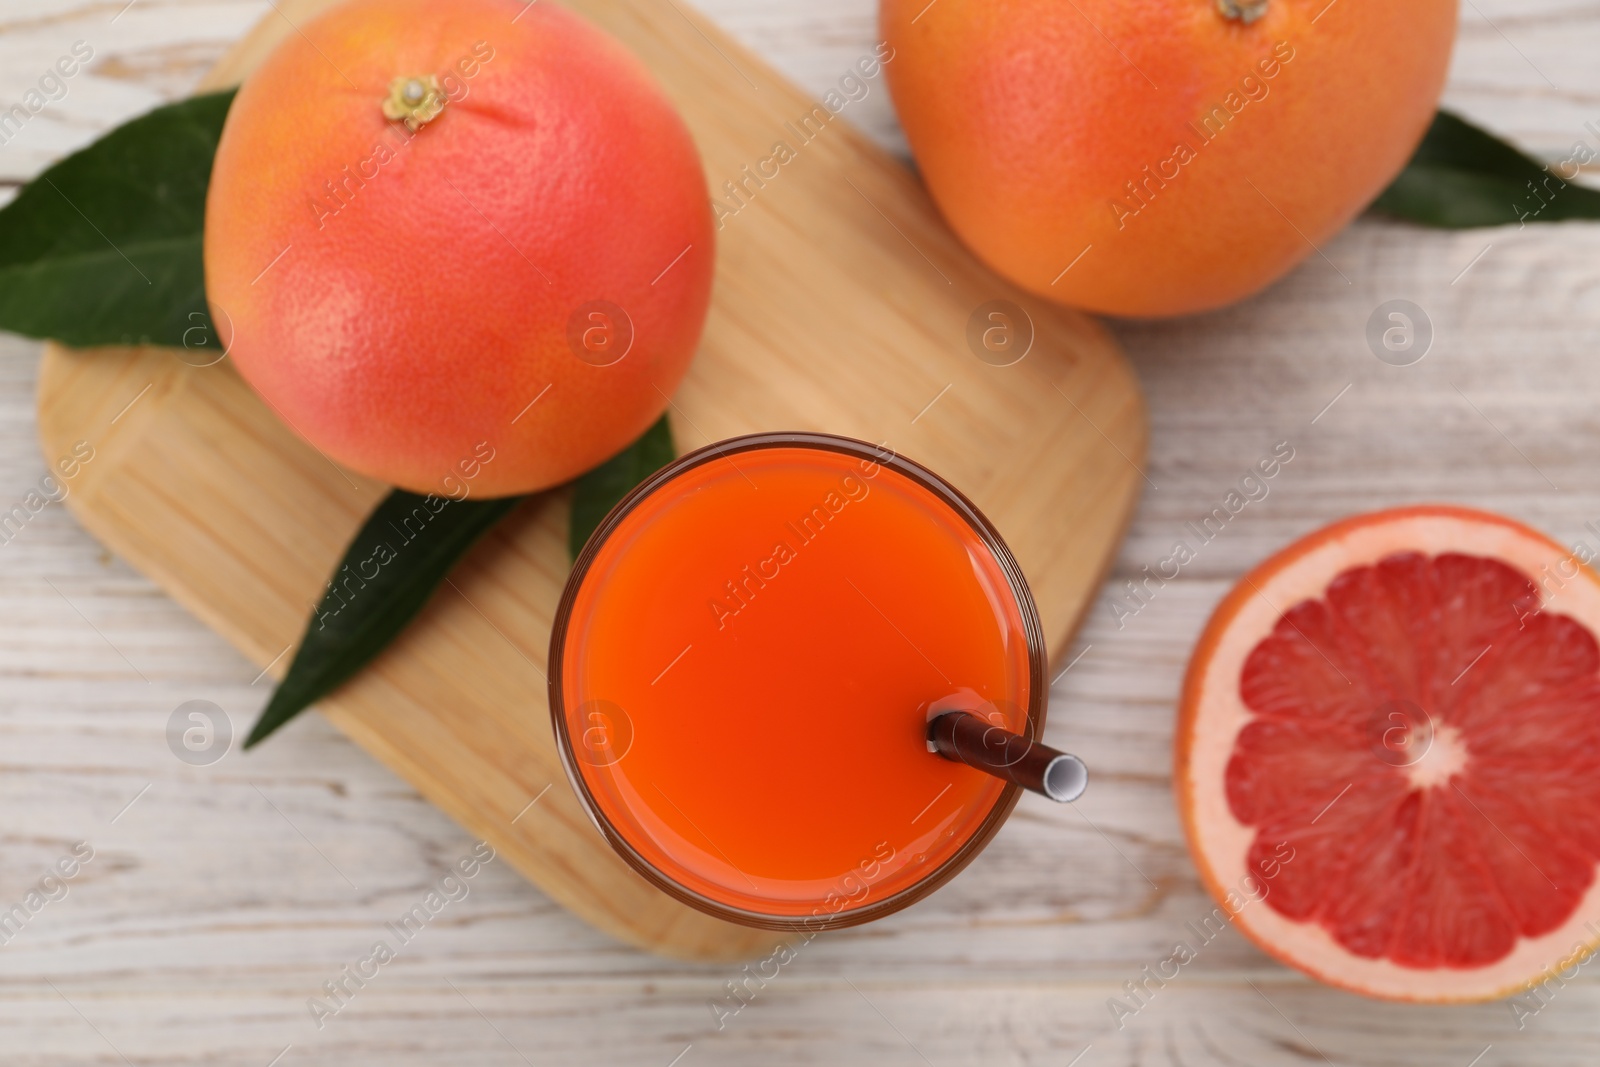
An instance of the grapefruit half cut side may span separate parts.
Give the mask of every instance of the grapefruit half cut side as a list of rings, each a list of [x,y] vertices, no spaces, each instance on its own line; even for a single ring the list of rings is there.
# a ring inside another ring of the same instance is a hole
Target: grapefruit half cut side
[[[1336,523],[1288,547],[1246,576],[1219,605],[1196,647],[1184,684],[1175,745],[1175,789],[1189,844],[1202,879],[1244,933],[1269,954],[1329,984],[1385,999],[1437,1002],[1481,1000],[1514,994],[1573,962],[1600,942],[1600,664],[1600,579],[1579,556],[1518,522],[1461,507],[1423,506],[1371,513]]]

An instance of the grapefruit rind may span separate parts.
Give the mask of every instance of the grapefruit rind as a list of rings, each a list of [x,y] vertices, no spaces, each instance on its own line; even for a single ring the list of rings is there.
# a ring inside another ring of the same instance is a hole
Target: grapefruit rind
[[[1254,716],[1240,698],[1240,677],[1246,658],[1290,607],[1320,597],[1338,574],[1399,552],[1458,553],[1501,559],[1531,578],[1539,590],[1540,610],[1560,612],[1600,634],[1600,576],[1553,539],[1500,516],[1454,506],[1421,506],[1371,513],[1336,523],[1284,549],[1245,576],[1217,608],[1198,642],[1183,686],[1175,743],[1174,784],[1191,854],[1208,891],[1227,908],[1230,889],[1249,877],[1245,857],[1257,830],[1234,817],[1225,790],[1225,775],[1237,735]],[[1268,907],[1229,907],[1240,930],[1269,955],[1330,985],[1384,1000],[1437,1003],[1484,1001],[1517,994],[1584,957],[1600,945],[1600,882],[1597,878],[1565,923],[1541,937],[1519,938],[1511,953],[1485,967],[1420,969],[1351,954],[1317,923],[1291,920]]]

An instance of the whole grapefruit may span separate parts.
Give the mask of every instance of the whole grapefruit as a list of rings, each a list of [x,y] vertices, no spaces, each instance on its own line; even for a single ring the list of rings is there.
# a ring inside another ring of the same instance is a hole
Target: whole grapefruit
[[[901,122],[931,194],[958,235],[995,270],[1040,296],[1084,309],[1135,316],[1174,315],[1222,306],[1261,289],[1318,248],[1376,196],[1403,166],[1430,123],[1445,76],[1455,31],[1457,0],[1378,4],[1331,0],[1007,0],[882,0],[881,33],[895,51],[887,76]]]
[[[708,193],[699,157],[686,126],[642,64],[614,39],[560,6],[503,0],[350,0],[292,33],[237,92],[219,144],[208,198],[204,245],[207,291],[219,333],[240,373],[282,418],[328,457],[359,472],[417,492],[494,496],[528,492],[566,481],[618,452],[658,418],[692,358],[709,302],[714,252]]]
[[[1213,928],[1234,924],[1272,955],[1334,985],[1389,1000],[1474,1001],[1519,993],[1583,963],[1600,938],[1600,578],[1587,564],[1600,550],[1583,542],[1571,550],[1507,518],[1458,507],[1423,506],[1360,515],[1308,536],[1259,566],[1225,598],[1200,638],[1184,685],[1176,742],[1175,788],[1189,843],[1203,880],[1221,904]]]

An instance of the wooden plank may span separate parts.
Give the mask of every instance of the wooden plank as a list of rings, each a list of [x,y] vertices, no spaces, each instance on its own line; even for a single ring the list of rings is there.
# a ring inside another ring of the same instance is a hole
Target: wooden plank
[[[687,447],[760,429],[821,429],[882,442],[938,470],[975,499],[1006,536],[1034,587],[1052,653],[1063,651],[1113,551],[1138,490],[1145,435],[1143,405],[1130,370],[1103,329],[1082,315],[1041,305],[997,280],[959,246],[911,175],[844,122],[835,120],[721,230],[715,300],[700,355],[674,403],[675,435]],[[39,374],[39,432],[49,456],[87,440],[97,452],[67,500],[84,525],[259,664],[279,674],[328,572],[382,487],[339,470],[285,428],[225,364],[199,368],[160,348],[71,352],[50,346]],[[672,901],[632,874],[597,837],[567,786],[551,742],[542,677],[551,618],[565,575],[566,498],[556,492],[529,503],[481,545],[398,643],[321,709],[342,729],[566,907],[630,944],[697,959],[748,956],[771,937],[717,922]],[[714,189],[765,155],[812,103],[682,4],[578,4],[643,57],[689,120]],[[982,303],[1007,298],[1027,308],[1037,336],[1027,358],[1003,369],[980,360],[966,345],[967,322]],[[285,0],[220,63],[207,85],[228,84],[329,4],[324,0]]]

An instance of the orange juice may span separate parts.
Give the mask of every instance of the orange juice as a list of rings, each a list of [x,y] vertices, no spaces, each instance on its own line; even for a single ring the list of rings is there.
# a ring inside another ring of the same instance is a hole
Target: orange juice
[[[603,523],[578,562],[558,615],[551,651],[551,708],[567,769],[596,822],[625,858],[656,884],[712,914],[756,925],[844,925],[901,907],[951,876],[982,847],[1016,799],[1016,786],[929,753],[926,727],[933,712],[965,708],[1019,733],[1036,733],[1045,705],[1037,615],[1014,561],[982,515],[929,471],[862,442],[814,434],[770,434],[728,441],[683,458],[648,480]]]

